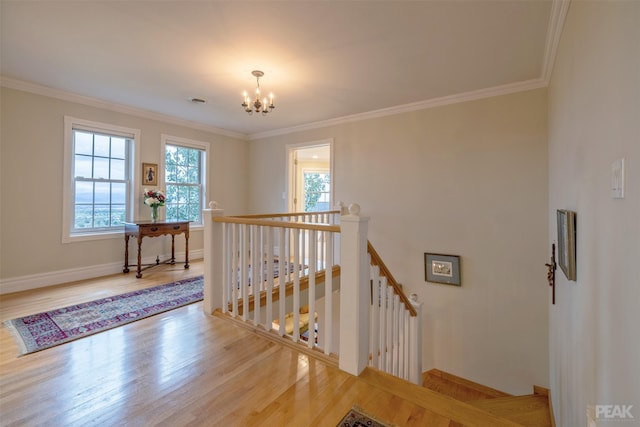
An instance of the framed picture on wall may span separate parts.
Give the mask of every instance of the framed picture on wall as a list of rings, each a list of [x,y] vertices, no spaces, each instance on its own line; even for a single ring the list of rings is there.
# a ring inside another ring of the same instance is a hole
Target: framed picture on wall
[[[568,280],[576,281],[576,212],[565,210],[557,210],[557,224],[558,246],[558,263]]]
[[[425,263],[425,281],[429,282],[461,286],[460,261],[460,257],[455,255],[449,255],[429,253],[424,253]]]
[[[157,164],[147,163],[142,163],[142,185],[148,185],[153,186],[157,185],[157,168],[158,168]]]

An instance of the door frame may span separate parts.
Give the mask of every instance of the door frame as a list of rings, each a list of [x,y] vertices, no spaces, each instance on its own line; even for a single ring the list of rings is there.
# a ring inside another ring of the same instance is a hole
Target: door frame
[[[334,205],[335,178],[334,173],[334,141],[332,137],[327,139],[291,144],[286,145],[286,172],[285,181],[286,185],[285,192],[285,208],[287,212],[294,212],[294,199],[296,196],[296,188],[297,168],[295,163],[297,151],[304,149],[312,148],[322,146],[328,146],[330,151],[329,156],[329,173],[331,178],[330,185],[330,206]]]

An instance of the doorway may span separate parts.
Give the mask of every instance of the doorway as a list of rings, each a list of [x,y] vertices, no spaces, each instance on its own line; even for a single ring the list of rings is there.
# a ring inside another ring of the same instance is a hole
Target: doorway
[[[325,140],[291,146],[288,147],[288,173],[289,177],[288,200],[288,212],[314,212],[331,210],[333,203],[333,180],[332,140]]]

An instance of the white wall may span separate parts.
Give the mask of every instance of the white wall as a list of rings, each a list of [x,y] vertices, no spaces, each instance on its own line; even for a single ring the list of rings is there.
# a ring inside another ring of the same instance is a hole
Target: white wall
[[[247,145],[245,141],[173,124],[117,112],[37,94],[2,87],[0,92],[2,125],[0,144],[1,175],[0,200],[0,234],[0,274],[1,284],[29,284],[57,272],[60,278],[74,277],[74,272],[83,271],[87,274],[114,269],[113,273],[121,270],[124,257],[124,239],[120,237],[106,240],[61,244],[64,128],[64,115],[131,128],[141,129],[141,158],[136,161],[161,164],[160,135],[164,134],[207,142],[211,144],[210,181],[208,185],[208,198],[220,201],[230,214],[246,211],[247,180],[244,168],[247,156]],[[143,256],[170,253],[170,239],[156,238],[143,240]],[[189,248],[194,254],[203,249],[202,230],[190,232]],[[140,196],[138,218],[146,218],[150,215]],[[176,252],[184,252],[184,239],[179,235],[176,239]],[[135,244],[130,242],[130,260],[135,260]]]
[[[640,1],[573,1],[569,9],[549,90],[549,240],[556,240],[555,209],[566,208],[577,212],[577,281],[570,283],[558,269],[557,304],[550,309],[550,375],[554,409],[559,426],[587,426],[586,412],[589,405],[634,405],[632,412],[635,419],[617,423],[600,420],[597,425],[639,426],[640,419],[640,188]],[[620,157],[625,157],[626,177],[626,197],[620,201],[610,198],[611,163]]]
[[[530,393],[533,384],[548,386],[548,289],[544,264],[547,260],[547,152],[546,93],[543,89],[340,125],[253,141],[250,145],[250,208],[252,212],[280,212],[287,207],[280,194],[285,191],[286,145],[334,138],[334,176],[336,200],[359,203],[365,215],[370,216],[370,239],[399,281],[425,303],[423,366],[425,370],[435,367],[513,393]],[[424,252],[455,254],[462,256],[462,288],[424,282]]]

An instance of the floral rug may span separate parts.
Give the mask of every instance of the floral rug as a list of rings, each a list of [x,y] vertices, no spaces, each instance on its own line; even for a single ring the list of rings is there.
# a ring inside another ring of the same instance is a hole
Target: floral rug
[[[10,320],[4,322],[5,327],[11,330],[18,342],[22,355],[35,352],[106,330],[202,300],[204,278],[200,276],[132,292]]]
[[[336,427],[392,427],[392,425],[380,421],[369,415],[364,413],[358,406],[354,406],[343,418],[340,422]]]

